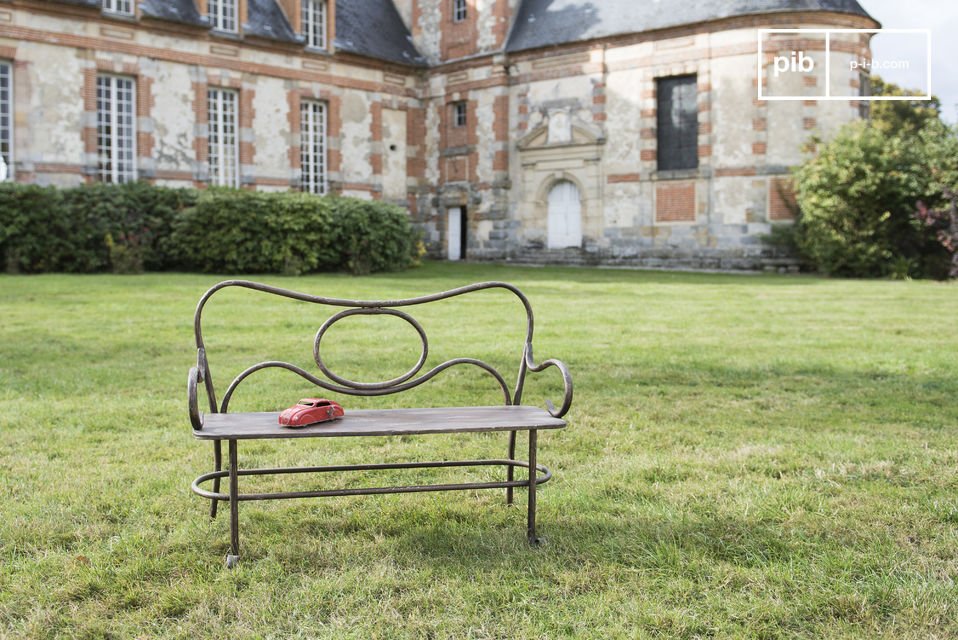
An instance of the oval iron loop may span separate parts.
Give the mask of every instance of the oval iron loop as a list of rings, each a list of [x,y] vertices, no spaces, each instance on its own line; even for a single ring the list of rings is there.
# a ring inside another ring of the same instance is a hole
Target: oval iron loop
[[[368,390],[379,390],[391,388],[408,380],[417,374],[422,368],[427,358],[428,352],[428,341],[425,331],[416,319],[404,312],[395,309],[377,308],[355,308],[342,311],[330,317],[319,329],[314,340],[313,351],[314,360],[323,373],[330,379],[346,387]],[[397,317],[409,323],[419,334],[422,344],[422,351],[419,359],[415,366],[401,376],[386,381],[369,383],[353,381],[335,374],[328,368],[321,358],[320,349],[321,340],[327,331],[337,322],[347,317],[356,315],[387,315]]]
[[[206,304],[215,293],[228,287],[238,287],[271,294],[302,301],[333,306],[356,308],[390,308],[425,304],[430,302],[447,299],[477,291],[496,288],[508,290],[518,298],[526,311],[527,321],[526,342],[531,342],[534,329],[534,318],[529,300],[518,288],[511,284],[499,281],[481,282],[434,294],[404,299],[372,301],[322,297],[246,280],[227,280],[219,283],[208,289],[198,302],[194,315],[194,334],[197,348],[204,348],[202,328],[202,312]]]

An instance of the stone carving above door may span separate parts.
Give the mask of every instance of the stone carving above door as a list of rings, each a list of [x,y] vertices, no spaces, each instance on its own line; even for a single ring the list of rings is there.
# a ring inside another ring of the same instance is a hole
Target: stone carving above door
[[[572,115],[566,110],[550,110],[538,126],[520,139],[517,144],[520,151],[551,148],[576,146],[596,146],[605,144],[605,136],[601,129],[593,124],[587,123]]]

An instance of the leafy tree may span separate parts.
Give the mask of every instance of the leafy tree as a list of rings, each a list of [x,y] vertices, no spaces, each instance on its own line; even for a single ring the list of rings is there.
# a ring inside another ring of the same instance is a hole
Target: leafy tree
[[[941,104],[938,97],[932,96],[930,100],[913,100],[871,101],[870,106],[870,119],[873,126],[886,134],[905,135],[915,134],[930,125],[940,123]],[[880,76],[874,75],[870,78],[872,96],[894,96],[903,97],[924,95],[920,91],[905,89],[893,83],[884,81]]]

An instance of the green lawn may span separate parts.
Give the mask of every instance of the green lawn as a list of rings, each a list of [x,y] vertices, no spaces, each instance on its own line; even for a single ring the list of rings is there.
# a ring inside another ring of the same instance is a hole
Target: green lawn
[[[525,495],[507,509],[502,490],[241,504],[242,560],[238,570],[224,570],[229,519],[208,520],[207,503],[188,491],[192,478],[211,467],[210,445],[192,440],[185,404],[185,374],[195,359],[191,328],[194,304],[216,277],[191,275],[0,277],[0,637],[276,637],[431,638],[834,637],[944,638],[958,636],[958,294],[956,286],[926,282],[863,282],[819,279],[430,264],[407,273],[376,276],[263,277],[269,282],[322,295],[371,298],[413,296],[490,278],[511,281],[527,292],[537,313],[536,358],[563,358],[577,384],[569,429],[540,436],[540,458],[556,475],[539,493],[539,524],[546,546],[531,550],[524,541]],[[310,306],[231,289],[213,298],[206,327],[211,364],[218,389],[249,363],[276,358],[309,366],[313,334],[326,316]],[[504,434],[240,444],[241,466],[503,456]],[[430,364],[458,355],[487,357],[514,377],[522,334],[520,307],[505,293],[484,293],[417,313],[430,333]],[[360,380],[393,377],[408,368],[418,355],[416,335],[396,318],[359,318],[333,328],[325,357],[336,372]],[[341,399],[349,407],[497,403],[500,397],[487,377],[456,368],[409,394],[372,400]],[[312,391],[291,374],[264,371],[234,396],[234,410],[277,410]],[[560,400],[561,385],[554,369],[533,377],[524,403]],[[378,483],[455,477],[455,473],[391,472],[321,482]],[[242,482],[240,487],[316,487],[318,480],[303,477]]]

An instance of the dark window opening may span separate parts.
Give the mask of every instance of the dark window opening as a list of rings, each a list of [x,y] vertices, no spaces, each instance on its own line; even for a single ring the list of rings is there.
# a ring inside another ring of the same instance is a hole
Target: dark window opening
[[[467,17],[467,4],[466,0],[452,0],[453,4],[453,22],[463,22]]]
[[[697,79],[696,75],[657,78],[657,165],[659,170],[670,170],[693,169],[698,168],[698,124]]]
[[[453,102],[452,109],[452,114],[453,126],[458,127],[465,127],[467,123],[467,103],[464,101]]]

